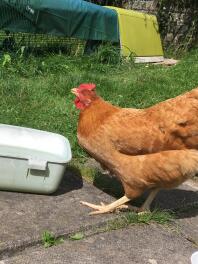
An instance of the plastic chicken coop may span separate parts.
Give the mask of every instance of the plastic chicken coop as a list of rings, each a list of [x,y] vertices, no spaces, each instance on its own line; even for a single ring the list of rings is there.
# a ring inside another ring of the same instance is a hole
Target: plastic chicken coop
[[[104,7],[81,0],[61,0],[57,1],[51,0],[0,0],[0,39],[1,49],[13,49],[20,46],[42,48],[57,48],[61,47],[67,51],[71,51],[73,43],[81,43],[85,48],[85,43],[91,45],[94,43],[109,42],[114,43],[120,46],[122,55],[127,56],[132,54],[141,60],[141,57],[147,58],[148,61],[154,58],[163,59],[163,52],[161,44],[157,21],[155,16],[118,8],[110,7]]]

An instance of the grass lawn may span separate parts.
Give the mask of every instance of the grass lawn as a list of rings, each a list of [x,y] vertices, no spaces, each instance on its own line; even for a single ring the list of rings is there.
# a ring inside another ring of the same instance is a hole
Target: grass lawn
[[[78,146],[76,139],[76,131],[78,112],[73,105],[74,96],[70,93],[70,89],[84,82],[91,82],[96,83],[98,92],[104,99],[122,107],[132,107],[143,108],[177,95],[198,86],[198,50],[194,50],[184,56],[178,65],[169,68],[155,65],[135,65],[131,62],[118,62],[102,64],[96,56],[88,58],[76,57],[69,57],[62,55],[54,55],[41,57],[21,58],[20,57],[14,58],[3,65],[5,59],[1,56],[0,63],[0,95],[1,99],[0,110],[0,123],[24,126],[39,129],[55,132],[62,134],[70,140],[72,147],[73,157],[78,158],[86,155]]]

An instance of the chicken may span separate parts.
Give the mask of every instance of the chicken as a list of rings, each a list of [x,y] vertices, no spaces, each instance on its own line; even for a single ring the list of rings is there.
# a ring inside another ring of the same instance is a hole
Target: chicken
[[[177,186],[198,173],[198,88],[177,97],[165,101],[145,109],[121,108],[113,105],[105,101],[96,94],[96,88],[95,84],[82,84],[77,88],[72,89],[72,93],[76,94],[75,105],[80,111],[77,134],[79,144],[84,149],[103,166],[104,166],[120,180],[124,189],[125,195],[113,203],[106,205],[102,203],[98,205],[91,204],[87,202],[81,203],[96,210],[90,214],[95,214],[106,213],[114,211],[118,208],[126,206],[125,204],[141,195],[145,190],[151,190],[150,194],[144,203],[138,210],[141,211],[149,210],[151,203],[160,189],[172,188]]]

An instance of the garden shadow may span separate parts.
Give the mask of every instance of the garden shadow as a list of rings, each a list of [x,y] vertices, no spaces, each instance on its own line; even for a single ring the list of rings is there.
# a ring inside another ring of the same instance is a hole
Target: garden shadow
[[[83,180],[80,172],[79,169],[73,166],[67,166],[62,180],[57,191],[51,195],[55,196],[67,193],[74,190],[81,189],[83,186]]]
[[[176,218],[187,218],[192,217],[198,215],[198,193],[197,191],[181,189],[179,187],[175,189],[165,190],[161,190],[157,195],[151,206],[151,210],[159,209],[162,210],[169,210],[176,214]],[[118,199],[124,195],[124,191],[122,185],[116,178],[106,174],[102,174],[101,172],[97,172],[93,181],[94,186],[100,189],[106,193]],[[149,193],[147,190],[144,194],[131,202],[132,205],[140,207],[142,205]]]

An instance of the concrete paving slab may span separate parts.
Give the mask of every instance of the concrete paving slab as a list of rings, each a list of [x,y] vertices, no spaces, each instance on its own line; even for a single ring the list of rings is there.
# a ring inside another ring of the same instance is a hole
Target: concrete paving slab
[[[198,245],[198,207],[196,208],[192,208],[190,212],[188,210],[182,213],[180,213],[179,218],[175,220],[176,225],[179,229],[180,232],[188,239],[194,243]]]
[[[184,183],[178,187],[170,190],[161,190],[153,203],[153,208],[155,207],[163,209],[172,209],[190,207],[194,205],[198,205],[198,185],[191,180],[189,180]]]
[[[88,215],[89,209],[81,205],[80,200],[92,202],[104,201],[109,202],[113,199],[90,184],[83,183],[78,171],[73,169],[71,169],[66,171],[63,182],[62,182],[58,191],[53,195],[42,195],[8,192],[0,192],[0,217],[1,221],[0,230],[0,255],[9,254],[9,250],[33,244],[40,240],[42,233],[46,230],[52,231],[55,234],[66,234],[80,229],[99,224],[115,216],[113,214],[103,215],[96,217]]]
[[[9,259],[5,259],[1,264],[63,264],[67,263],[70,264],[115,264],[119,263],[130,264],[190,264],[190,257],[197,249],[193,244],[186,240],[180,235],[166,227],[154,225],[139,225],[131,226],[130,228],[103,233],[92,236],[80,241],[66,241],[61,245],[45,249],[42,247],[34,248],[30,250],[26,250],[22,254]]]
[[[108,203],[114,200],[114,198],[109,196],[93,186],[82,181],[79,171],[73,168],[68,168],[65,174],[64,179],[60,186],[59,190],[54,195],[42,195],[8,192],[0,192],[0,217],[1,221],[0,232],[0,259],[10,255],[15,250],[36,244],[41,238],[42,233],[46,230],[52,231],[55,235],[66,235],[77,231],[83,228],[84,229],[99,225],[113,218],[117,218],[116,214],[101,215],[89,217],[88,213],[90,209],[83,206],[79,203],[82,200],[97,203],[101,201]],[[191,186],[183,185],[180,190],[162,191],[158,196],[154,204],[158,204],[161,208],[172,208],[187,204],[192,204],[198,201],[198,197],[197,190]],[[192,234],[196,219],[193,218],[191,226],[192,226]],[[189,211],[187,216],[183,218],[190,218],[192,211]],[[188,230],[188,222],[182,225]]]
[[[164,190],[160,192],[153,203],[153,207],[164,209],[171,209],[177,212],[177,216],[175,222],[176,226],[185,237],[197,244],[198,244],[198,185],[195,181],[189,180],[177,188],[172,190]]]

